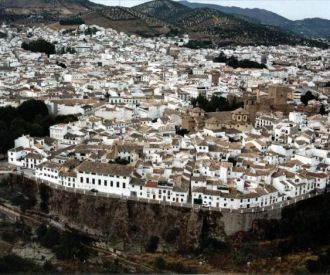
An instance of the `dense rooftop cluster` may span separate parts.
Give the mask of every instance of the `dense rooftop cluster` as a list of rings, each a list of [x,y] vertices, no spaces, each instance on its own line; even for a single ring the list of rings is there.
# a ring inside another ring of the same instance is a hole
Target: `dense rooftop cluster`
[[[17,29],[5,26],[0,29],[6,36],[0,40],[0,106],[18,106],[23,102],[32,98],[44,101],[51,115],[77,115],[78,121],[51,125],[49,137],[35,137],[23,135],[15,140],[15,147],[8,151],[8,162],[27,171],[33,171],[36,179],[71,188],[91,190],[122,196],[178,203],[202,205],[215,208],[240,209],[271,206],[309,193],[323,191],[329,182],[330,166],[328,106],[330,51],[304,47],[279,46],[275,47],[245,47],[193,50],[183,46],[189,42],[188,36],[168,38],[162,37],[146,39],[133,35],[128,35],[96,26],[81,25],[78,29],[56,31],[42,27]],[[239,60],[249,60],[265,65],[261,69],[235,68],[213,61],[222,52]],[[28,51],[21,48],[22,43],[41,38],[54,43],[56,54],[49,55]],[[212,112],[201,103],[212,102]],[[66,54],[62,48],[71,48]],[[93,27],[94,32],[85,32]]]

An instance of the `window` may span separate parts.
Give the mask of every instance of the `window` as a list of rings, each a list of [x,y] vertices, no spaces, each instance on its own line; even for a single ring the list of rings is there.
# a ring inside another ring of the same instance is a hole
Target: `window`
[[[116,183],[117,188],[119,188],[119,182]]]
[[[89,178],[86,178],[86,183],[89,184]]]
[[[111,187],[113,187],[113,181],[110,182]]]
[[[123,184],[123,188],[126,188],[126,186],[124,182]]]
[[[104,180],[104,186],[107,186],[107,180]]]
[[[98,185],[101,185],[101,180],[99,178],[98,182]]]
[[[83,183],[83,177],[80,177],[80,182]]]

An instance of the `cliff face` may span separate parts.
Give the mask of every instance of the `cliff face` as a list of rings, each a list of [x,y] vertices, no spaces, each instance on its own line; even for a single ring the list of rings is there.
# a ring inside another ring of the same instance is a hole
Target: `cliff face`
[[[119,248],[138,251],[144,251],[150,239],[154,236],[159,238],[158,250],[167,250],[174,249],[182,251],[194,251],[202,248],[207,240],[225,241],[226,236],[222,217],[221,213],[217,213],[206,211],[193,211],[189,209],[174,207],[167,207],[155,204],[147,204],[115,199],[96,197],[92,195],[73,194],[60,190],[47,189],[49,193],[48,204],[49,213],[60,218],[63,222],[99,236],[108,241],[114,246]]]
[[[151,204],[115,199],[98,197],[89,192],[85,195],[72,193],[57,189],[52,189],[45,185],[38,185],[32,181],[15,177],[8,177],[2,185],[2,197],[9,202],[11,192],[3,192],[5,190],[14,190],[25,197],[21,202],[20,208],[30,209],[38,212],[48,212],[50,217],[54,218],[58,217],[61,222],[75,228],[91,234],[96,239],[107,242],[109,246],[127,251],[140,252],[153,249],[160,251],[198,252],[205,249],[220,250],[227,246],[240,246],[247,241],[273,241],[273,249],[281,252],[294,249],[300,249],[328,243],[324,240],[329,240],[330,224],[329,212],[330,202],[330,192],[274,211],[253,213],[246,214],[213,212],[205,210],[194,210],[177,207],[164,206],[160,204]],[[12,201],[17,203],[17,198]]]

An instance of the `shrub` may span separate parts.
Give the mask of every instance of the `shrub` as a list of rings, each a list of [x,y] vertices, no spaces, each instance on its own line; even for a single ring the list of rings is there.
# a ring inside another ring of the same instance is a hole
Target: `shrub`
[[[52,227],[50,227],[47,231],[47,232],[42,238],[40,241],[40,243],[44,246],[48,248],[52,248],[59,243],[59,239],[60,237],[59,233],[56,228]]]
[[[151,236],[148,242],[146,247],[146,251],[152,253],[156,251],[158,247],[159,239],[159,237],[155,236]]]
[[[165,233],[164,238],[165,242],[169,244],[172,244],[176,241],[177,237],[178,233],[179,235],[179,230],[176,228],[172,228],[174,229],[171,229],[167,232]]]
[[[154,261],[154,266],[159,269],[161,270],[166,268],[167,263],[166,262],[163,258],[164,257],[157,257]]]

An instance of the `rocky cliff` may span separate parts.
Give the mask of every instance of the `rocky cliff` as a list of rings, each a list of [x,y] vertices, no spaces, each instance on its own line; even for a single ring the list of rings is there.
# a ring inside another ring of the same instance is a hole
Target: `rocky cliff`
[[[223,218],[221,213],[217,213],[205,211],[193,211],[188,209],[175,207],[166,207],[162,205],[141,203],[123,200],[97,197],[88,195],[74,194],[59,190],[49,189],[49,196],[48,205],[50,214],[58,217],[65,222],[78,228],[81,227],[85,231],[99,236],[105,240],[109,241],[115,247],[127,250],[144,251],[149,241],[153,237],[158,237],[159,241],[158,250],[164,250],[173,249],[185,251],[191,251],[200,249],[206,238],[218,241],[225,241],[226,237],[224,229]]]
[[[245,214],[216,212],[204,210],[195,210],[178,207],[171,207],[158,204],[151,204],[96,196],[92,193],[86,192],[86,195],[73,193],[58,189],[54,189],[42,184],[38,186],[35,182],[18,178],[9,178],[7,183],[35,202],[33,208],[39,212],[46,212],[51,217],[57,219],[71,227],[87,232],[99,239],[108,242],[110,246],[128,251],[145,251],[152,242],[157,242],[157,251],[180,251],[185,252],[200,251],[210,246],[214,247],[232,243],[242,231],[249,239],[262,240],[271,240],[287,238],[305,240],[310,239],[312,244],[321,235],[312,233],[315,231],[322,232],[321,236],[328,235],[327,228],[323,221],[330,219],[327,209],[329,204],[329,194],[303,201],[280,210],[275,210],[267,212]]]

